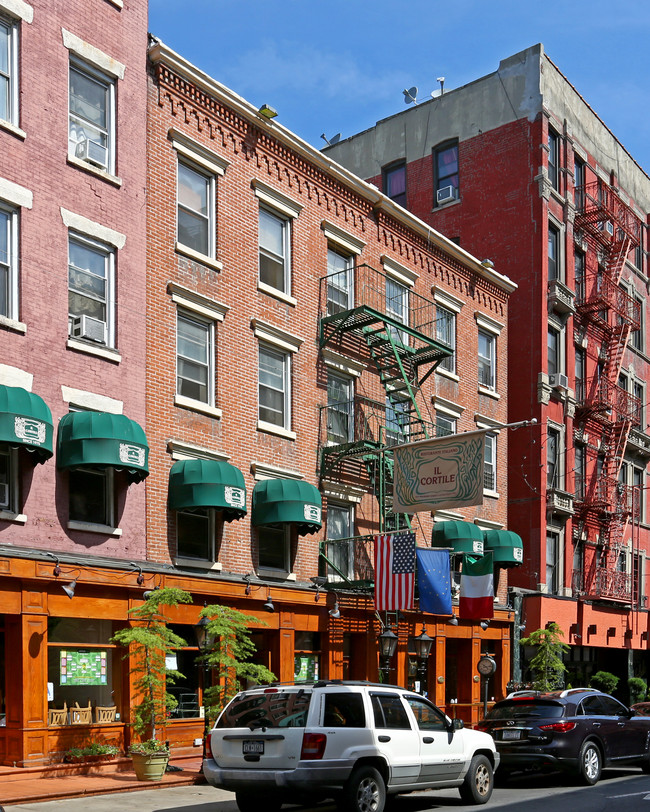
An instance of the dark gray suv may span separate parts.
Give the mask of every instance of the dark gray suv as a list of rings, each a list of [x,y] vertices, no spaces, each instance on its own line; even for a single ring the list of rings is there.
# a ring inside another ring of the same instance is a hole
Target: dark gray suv
[[[501,759],[498,776],[502,779],[510,772],[520,769],[561,768],[576,772],[584,783],[591,785],[599,780],[603,767],[634,763],[650,774],[650,717],[645,717],[628,708],[610,695],[587,687],[546,693],[532,692],[520,692],[495,704],[484,719],[476,727],[492,736]]]

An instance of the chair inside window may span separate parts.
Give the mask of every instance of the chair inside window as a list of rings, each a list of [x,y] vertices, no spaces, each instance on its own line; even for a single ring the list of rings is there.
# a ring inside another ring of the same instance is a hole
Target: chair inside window
[[[92,724],[92,708],[90,702],[87,707],[80,707],[77,701],[75,702],[75,706],[70,708],[70,724]]]
[[[67,705],[64,701],[64,707],[61,709],[54,708],[48,709],[48,725],[52,726],[63,725],[67,724],[67,714],[68,712]]]
[[[116,706],[95,706],[95,715],[96,723],[107,723],[116,721]]]

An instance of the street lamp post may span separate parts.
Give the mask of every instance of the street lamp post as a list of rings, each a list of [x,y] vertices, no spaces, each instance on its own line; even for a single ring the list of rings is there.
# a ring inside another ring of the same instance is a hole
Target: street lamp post
[[[378,637],[379,648],[380,652],[380,668],[381,682],[389,683],[390,662],[395,654],[398,642],[398,637],[390,628],[386,628]]]
[[[424,623],[420,635],[414,638],[415,650],[417,658],[417,668],[420,685],[420,693],[427,696],[428,686],[428,660],[434,640],[428,635]]]

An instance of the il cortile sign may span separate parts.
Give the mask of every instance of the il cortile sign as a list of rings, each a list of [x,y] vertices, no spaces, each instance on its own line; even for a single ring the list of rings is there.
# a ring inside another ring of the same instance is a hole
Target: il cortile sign
[[[484,451],[486,431],[481,430],[398,446],[394,447],[394,470],[395,474],[393,511],[412,514],[419,511],[478,505],[483,501],[483,477]]]

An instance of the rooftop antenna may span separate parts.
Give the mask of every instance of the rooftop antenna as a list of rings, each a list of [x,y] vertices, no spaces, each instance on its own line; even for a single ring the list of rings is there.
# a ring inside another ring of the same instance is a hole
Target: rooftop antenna
[[[441,97],[444,93],[444,89],[445,77],[444,76],[436,78],[440,84],[440,88],[432,91],[430,96],[433,98]]]
[[[320,137],[325,141],[328,146],[331,146],[336,144],[340,141],[341,137],[341,133],[338,133],[328,139],[323,132]]]
[[[417,101],[418,87],[414,86],[408,89],[403,90],[403,94],[405,98],[405,104],[407,105],[412,103],[417,105]]]

